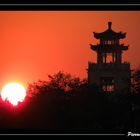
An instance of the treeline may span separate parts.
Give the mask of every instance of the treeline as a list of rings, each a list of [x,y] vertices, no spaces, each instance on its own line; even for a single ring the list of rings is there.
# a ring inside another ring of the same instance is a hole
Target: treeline
[[[29,84],[27,90],[27,95],[23,103],[19,103],[18,107],[13,107],[8,103],[1,102],[0,117],[0,129],[30,129],[65,130],[115,130],[119,129],[124,130],[136,130],[140,128],[140,74],[140,69],[132,72],[131,94],[124,95],[123,93],[111,94],[107,94],[100,91],[98,85],[88,85],[87,79],[81,79],[70,74],[61,71],[56,74],[48,76],[49,80],[47,81],[42,81],[42,80]]]

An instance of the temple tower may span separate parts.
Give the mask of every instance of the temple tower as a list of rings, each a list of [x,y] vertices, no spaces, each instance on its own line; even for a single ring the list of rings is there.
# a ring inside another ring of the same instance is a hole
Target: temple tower
[[[93,32],[95,38],[98,39],[99,39],[99,44],[93,45],[92,44],[90,45],[91,49],[97,53],[97,63],[88,62],[88,80],[89,84],[95,84],[99,86],[102,91],[110,93],[110,92],[129,93],[130,89],[130,79],[131,73],[130,68],[130,64],[126,62],[122,62],[122,53],[127,50],[128,50],[128,46],[124,46],[126,45],[120,43],[120,39],[124,39],[126,35],[126,33],[118,32],[114,32],[112,29],[112,23],[110,22],[108,22],[108,28],[106,31],[99,33]]]

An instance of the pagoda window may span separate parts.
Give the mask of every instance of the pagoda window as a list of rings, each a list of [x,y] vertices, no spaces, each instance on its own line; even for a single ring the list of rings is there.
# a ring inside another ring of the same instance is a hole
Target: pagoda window
[[[112,43],[113,42],[109,40],[108,43],[108,45],[111,45]]]
[[[110,54],[108,54],[106,59],[106,63],[112,63],[113,62],[112,55]]]
[[[115,40],[108,40],[106,44],[110,45],[114,45],[115,44]]]
[[[114,90],[114,78],[112,77],[102,77],[101,80],[102,90],[105,92],[113,92]]]
[[[104,44],[107,44],[107,41],[105,39]]]
[[[114,90],[114,85],[102,85],[102,90],[105,92],[113,92]]]
[[[112,40],[112,45],[116,44],[115,43],[115,40]]]
[[[104,53],[103,56],[103,63],[106,63],[104,64],[109,63],[114,63],[115,62],[115,58],[114,53]]]

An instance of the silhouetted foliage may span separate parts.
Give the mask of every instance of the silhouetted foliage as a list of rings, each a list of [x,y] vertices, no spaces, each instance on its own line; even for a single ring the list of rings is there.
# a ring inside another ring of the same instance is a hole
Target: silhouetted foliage
[[[24,103],[19,104],[16,108],[9,105],[7,106],[2,102],[1,110],[0,123],[0,129],[13,129],[17,128],[32,129],[55,129],[53,130],[60,129],[71,129],[75,130],[80,129],[94,130],[119,129],[128,130],[133,127],[138,129],[140,125],[137,116],[140,116],[139,110],[132,111],[132,101],[136,105],[134,101],[136,100],[135,96],[129,95],[123,95],[122,93],[108,94],[100,91],[98,85],[89,85],[86,79],[81,80],[80,78],[70,75],[72,74],[61,72],[61,71],[56,74],[50,75],[48,81],[42,81],[40,80],[36,82],[29,84],[27,91],[27,95],[25,99]]]
[[[135,69],[137,70],[133,71],[132,76],[132,88],[133,92],[137,94],[140,93],[140,69]]]
[[[39,80],[38,82],[34,82],[33,84],[29,84],[27,92],[28,96],[28,101],[29,101],[27,106],[28,108],[27,110],[31,109],[30,112],[34,112],[35,116],[34,119],[36,118],[37,119],[35,124],[29,126],[35,127],[48,128],[64,128],[67,122],[69,108],[71,108],[71,104],[72,98],[77,94],[73,93],[78,91],[77,90],[87,85],[87,81],[84,79],[82,80],[78,77],[72,76],[71,74],[62,72],[61,71],[59,72],[51,76],[52,75],[47,76],[49,77],[49,80],[47,81],[43,81]],[[32,115],[30,116],[27,118],[32,117],[32,116],[33,115],[28,112],[27,114],[30,115],[28,114]],[[38,118],[39,116],[45,118]],[[30,105],[30,109],[29,107]]]
[[[122,129],[131,127],[129,122],[130,120],[130,104],[129,99],[126,95],[122,96],[118,94],[117,96],[113,96],[100,92],[99,87],[95,85],[88,85],[87,81],[63,72],[59,72],[53,75],[49,75],[49,81],[39,81],[29,85],[28,90],[29,98],[28,102],[26,106],[28,112],[26,112],[27,116],[25,118],[30,119],[26,121],[29,122],[26,127],[30,128],[65,129],[117,129],[121,128]],[[33,121],[29,121],[30,120],[35,120]]]
[[[63,92],[67,92],[78,89],[80,87],[86,84],[87,84],[87,80],[85,79],[81,80],[79,77],[75,77],[68,73],[65,73],[61,71],[58,72],[58,73],[51,76],[52,75],[48,75],[49,80],[47,81],[43,81],[39,80],[38,82],[34,82],[33,84],[29,84],[27,93],[28,93],[29,96],[34,96],[36,94],[45,93],[54,92],[58,92],[56,93],[61,92],[59,93]]]
[[[132,85],[131,83],[132,87],[132,97],[131,95],[132,99],[132,102],[134,106],[136,105],[140,106],[140,68],[136,69],[134,72],[133,70],[132,77]]]
[[[136,129],[140,129],[140,120],[139,122],[140,114],[140,68],[137,69],[132,72],[132,81],[131,85],[132,87],[131,102],[131,107],[132,111],[131,112],[133,127],[133,129],[138,130]]]

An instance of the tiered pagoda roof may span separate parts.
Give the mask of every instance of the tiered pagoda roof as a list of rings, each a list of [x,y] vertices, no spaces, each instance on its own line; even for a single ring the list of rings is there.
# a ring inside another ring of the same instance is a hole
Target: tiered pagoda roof
[[[98,39],[105,39],[112,40],[117,39],[121,39],[125,38],[126,33],[118,32],[113,31],[111,28],[112,22],[108,22],[108,29],[106,31],[99,33],[93,32],[95,38]]]

